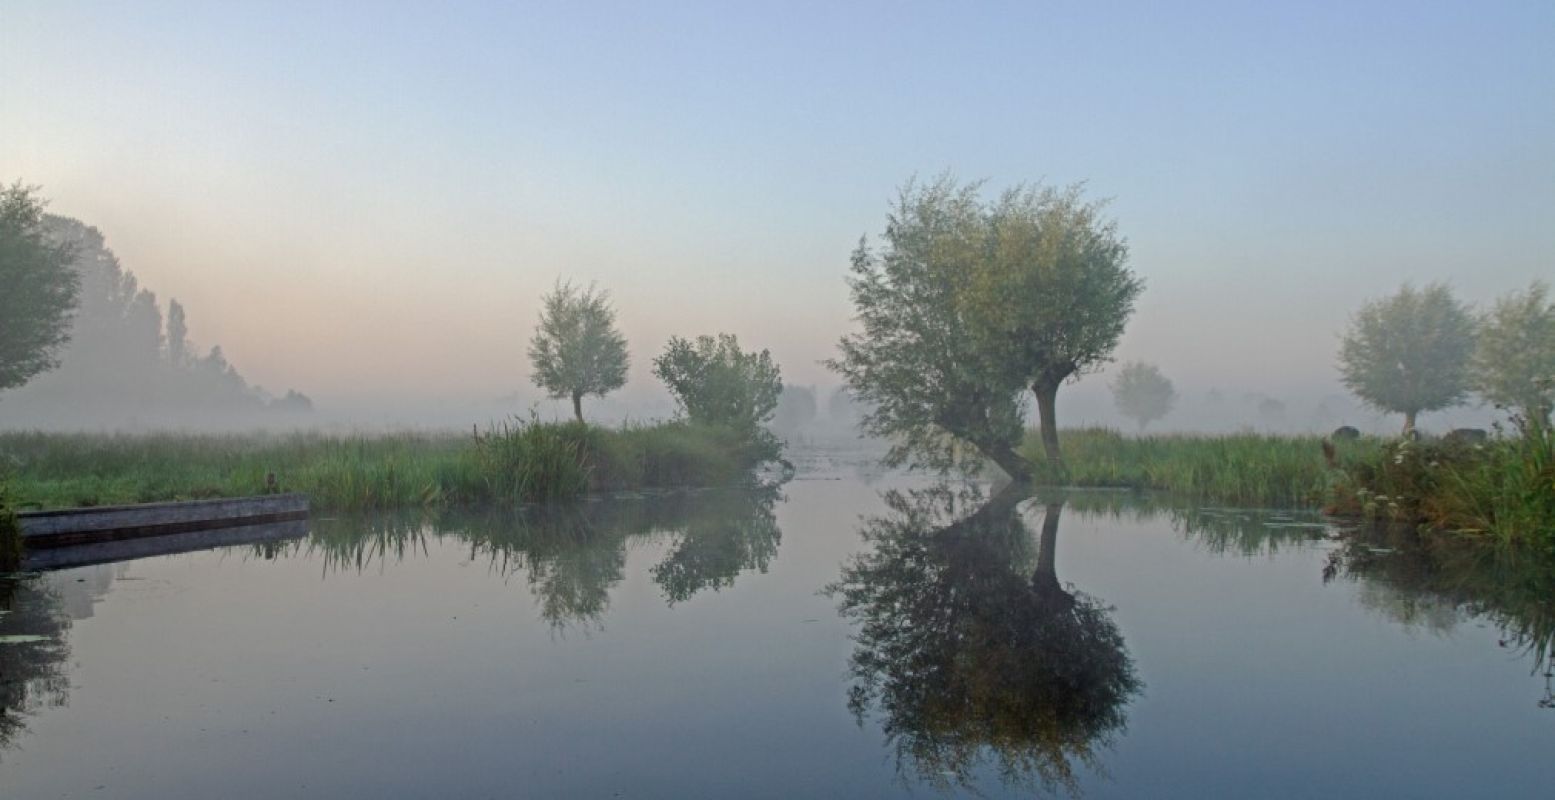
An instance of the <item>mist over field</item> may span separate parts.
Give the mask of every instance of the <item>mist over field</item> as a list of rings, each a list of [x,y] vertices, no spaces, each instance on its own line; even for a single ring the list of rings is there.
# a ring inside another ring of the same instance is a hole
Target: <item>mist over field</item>
[[[1398,421],[1364,407],[1338,382],[1338,337],[1361,304],[1409,282],[1443,282],[1478,307],[1551,273],[1555,211],[1555,11],[1547,4],[1220,9],[1194,16],[1155,7],[1022,9],[985,17],[938,6],[895,11],[815,6],[800,14],[707,6],[423,10],[284,7],[268,13],[195,3],[133,9],[74,3],[10,3],[0,16],[0,178],[37,187],[49,213],[96,230],[133,284],[113,308],[86,306],[59,369],[0,395],[0,427],[61,429],[434,427],[460,429],[512,415],[567,418],[572,407],[533,385],[527,349],[544,293],[561,280],[609,291],[631,359],[624,387],[586,404],[590,420],[667,419],[676,409],[650,364],[670,337],[733,332],[745,346],[770,350],[786,384],[814,388],[816,434],[846,429],[826,408],[841,378],[821,364],[854,326],[846,275],[859,236],[880,237],[897,187],[948,171],[963,180],[985,179],[988,197],[1022,181],[1084,182],[1089,197],[1105,198],[1145,289],[1110,364],[1060,393],[1059,424],[1133,429],[1108,390],[1123,362],[1150,362],[1174,383],[1177,402],[1149,431],[1390,431]],[[1427,430],[1486,426],[1494,410],[1476,402],[1423,416]],[[188,351],[169,356],[170,299],[186,310]],[[99,323],[110,314],[145,337],[139,349]]]

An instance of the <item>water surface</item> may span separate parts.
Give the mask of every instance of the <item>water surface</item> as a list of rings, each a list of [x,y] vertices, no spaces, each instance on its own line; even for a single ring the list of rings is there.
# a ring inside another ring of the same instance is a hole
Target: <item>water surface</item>
[[[43,573],[0,585],[0,740],[0,797],[780,797],[1082,794],[1089,797],[1543,797],[1555,783],[1555,722],[1545,658],[1553,617],[1547,576],[1481,556],[1413,546],[1407,537],[1349,541],[1311,514],[1183,507],[1114,493],[1084,492],[1026,498],[893,476],[817,455],[779,492],[719,491],[582,504],[577,509],[314,520],[308,537]]]

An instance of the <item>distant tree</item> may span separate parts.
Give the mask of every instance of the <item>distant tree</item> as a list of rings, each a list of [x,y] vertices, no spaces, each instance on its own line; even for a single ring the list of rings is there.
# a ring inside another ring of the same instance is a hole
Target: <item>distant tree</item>
[[[1526,422],[1549,425],[1555,400],[1555,304],[1548,301],[1549,285],[1536,280],[1524,292],[1513,292],[1499,299],[1491,310],[1481,317],[1478,341],[1473,364],[1475,381],[1479,394],[1489,402],[1516,410]]]
[[[653,361],[653,373],[664,382],[688,419],[695,422],[725,425],[752,437],[763,438],[760,428],[773,417],[782,389],[780,371],[767,350],[747,352],[742,350],[733,334],[721,334],[716,338],[704,335],[692,341],[672,336],[663,353]]]
[[[1133,362],[1123,365],[1111,386],[1115,405],[1123,415],[1136,421],[1140,431],[1144,430],[1148,423],[1166,416],[1172,409],[1177,398],[1172,382],[1162,374],[1156,366],[1140,362]]]
[[[1097,204],[1083,201],[1078,186],[1060,190],[1019,186],[989,204],[979,198],[980,183],[961,185],[947,175],[925,185],[907,184],[889,211],[883,247],[875,252],[863,241],[854,253],[850,289],[863,330],[841,340],[841,357],[827,363],[846,378],[853,395],[874,407],[864,420],[865,431],[894,440],[887,462],[944,468],[958,462],[956,440],[969,444],[1019,482],[1030,478],[1030,464],[1016,451],[1023,434],[1021,397],[1027,388],[1037,396],[1046,458],[1061,465],[1056,432],[1055,394],[1062,383],[1107,362],[1143,286],[1125,266],[1127,248]]]
[[[288,390],[284,396],[271,401],[270,407],[277,410],[288,412],[311,412],[314,405],[308,396],[294,390]]]
[[[43,222],[43,202],[35,196],[35,190],[17,183],[0,189],[0,390],[21,386],[36,375],[58,366],[58,351],[69,339],[73,312],[76,307],[80,280],[70,265],[73,255],[70,246],[48,240]]]
[[[816,416],[817,406],[814,390],[809,387],[790,385],[785,385],[782,389],[775,411],[772,424],[776,430],[787,433],[796,432],[813,422]]]
[[[615,327],[615,312],[609,301],[609,293],[591,288],[580,291],[565,283],[559,283],[543,298],[541,315],[530,344],[529,353],[533,368],[532,380],[555,398],[570,398],[577,421],[582,421],[581,400],[586,395],[602,396],[624,385],[629,365],[626,340]]]
[[[1418,414],[1462,404],[1469,390],[1470,360],[1475,348],[1475,325],[1468,309],[1456,300],[1446,285],[1432,284],[1418,290],[1406,283],[1394,296],[1366,303],[1354,317],[1342,341],[1338,364],[1344,384],[1366,404],[1381,411],[1404,414],[1404,434],[1414,431]]]
[[[170,300],[166,326],[166,342],[168,361],[174,367],[187,366],[191,356],[184,309],[177,300]]]
[[[1272,397],[1264,397],[1258,402],[1257,411],[1262,422],[1267,426],[1273,427],[1283,422],[1287,408],[1284,402]]]
[[[860,415],[858,406],[847,386],[837,386],[827,400],[827,417],[833,423],[851,426],[856,423]]]

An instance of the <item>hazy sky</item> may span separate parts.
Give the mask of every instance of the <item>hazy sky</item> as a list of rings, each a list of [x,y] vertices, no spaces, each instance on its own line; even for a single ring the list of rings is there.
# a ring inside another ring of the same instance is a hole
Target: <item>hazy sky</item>
[[[879,232],[893,189],[910,176],[947,170],[1000,187],[1016,180],[1089,181],[1093,194],[1108,196],[1148,288],[1118,355],[1158,362],[1185,393],[1332,389],[1336,335],[1357,303],[1405,281],[1449,280],[1466,299],[1482,301],[1555,269],[1555,3],[1114,4],[790,3],[533,4],[149,3],[3,2],[0,6],[0,178],[41,185],[54,211],[98,225],[125,264],[162,297],[184,301],[197,343],[218,343],[253,382],[329,396],[493,397],[529,384],[525,350],[541,292],[561,276],[612,290],[634,355],[633,386],[650,391],[649,361],[670,335],[733,331],[747,344],[770,348],[792,382],[834,383],[819,364],[849,324],[846,258],[861,234]]]

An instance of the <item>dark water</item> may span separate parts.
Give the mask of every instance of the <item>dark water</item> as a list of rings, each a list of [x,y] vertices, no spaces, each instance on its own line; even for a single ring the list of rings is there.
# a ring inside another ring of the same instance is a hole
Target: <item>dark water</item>
[[[1548,574],[1478,554],[1417,547],[1403,534],[1379,541],[1343,540],[1311,515],[1176,507],[1105,492],[1018,498],[828,467],[821,458],[778,493],[713,492],[655,500],[592,503],[560,514],[448,514],[436,519],[314,520],[310,537],[48,573],[0,587],[0,635],[30,637],[0,644],[0,797],[240,798],[245,797],[883,797],[980,792],[989,796],[1081,793],[1089,797],[1548,797],[1555,786],[1555,717],[1543,649],[1555,624]]]

